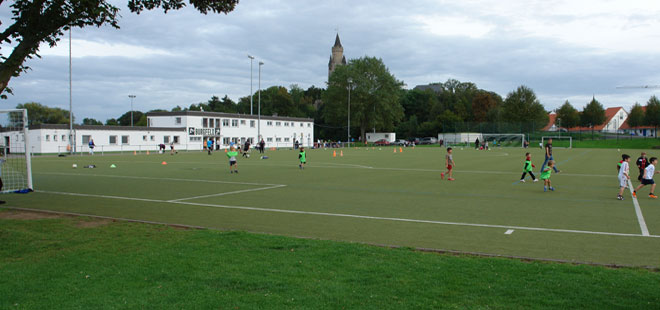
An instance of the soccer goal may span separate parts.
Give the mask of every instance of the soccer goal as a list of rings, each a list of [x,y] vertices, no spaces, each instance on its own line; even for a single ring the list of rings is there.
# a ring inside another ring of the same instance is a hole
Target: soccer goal
[[[489,142],[489,148],[496,147],[524,147],[525,141],[525,135],[518,133],[500,134],[482,133],[482,142]]]
[[[572,137],[570,136],[543,136],[541,139],[541,147],[544,147],[547,142],[549,139],[553,139],[553,147],[558,148],[567,148],[571,149],[572,147]]]
[[[28,192],[33,190],[32,176],[31,171],[31,151],[29,141],[27,121],[27,110],[23,109],[17,109],[15,110],[0,110],[0,176],[3,186],[0,193],[17,192]]]

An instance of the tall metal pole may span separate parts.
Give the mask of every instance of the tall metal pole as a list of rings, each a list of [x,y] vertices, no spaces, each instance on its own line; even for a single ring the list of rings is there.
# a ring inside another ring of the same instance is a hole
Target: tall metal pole
[[[347,80],[348,84],[348,122],[347,141],[349,148],[350,146],[350,94],[352,86],[352,79],[350,78]]]
[[[253,88],[252,90],[253,82],[253,63],[254,57],[250,55],[248,55],[248,58],[250,58],[251,69],[250,72],[251,81],[250,86],[250,115],[253,115]]]
[[[258,88],[258,141],[260,142],[262,138],[261,139],[260,128],[261,120],[260,115],[261,117],[260,108],[260,93],[261,89],[260,85],[261,77],[261,68],[264,63],[260,61],[259,64],[259,69]]]
[[[69,135],[70,155],[72,155],[74,151],[75,143],[75,139],[73,133],[73,124],[72,101],[72,64],[71,45],[72,47],[71,40],[71,28],[69,28],[69,90],[70,116],[70,133]]]
[[[129,99],[130,97],[131,103],[131,127],[133,127],[133,99],[137,96],[135,95],[128,95]]]

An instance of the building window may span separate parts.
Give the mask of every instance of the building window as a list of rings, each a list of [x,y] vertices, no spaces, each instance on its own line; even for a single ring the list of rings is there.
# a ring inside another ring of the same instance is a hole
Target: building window
[[[273,138],[272,137],[268,137],[267,140],[267,142],[272,142],[273,140]]]
[[[239,140],[237,137],[232,137],[231,140],[233,142],[236,144],[240,141]]]
[[[169,144],[170,142],[170,137],[168,136],[164,136],[164,140],[163,140],[165,144]]]
[[[253,120],[251,120],[250,123],[250,127],[253,128],[255,127],[255,123],[257,123]]]
[[[175,136],[173,137],[173,141],[175,144],[179,144],[180,142],[180,138],[179,136]]]
[[[240,120],[240,125],[246,125],[246,120]]]
[[[203,122],[202,127],[204,128],[208,128],[208,120],[207,118],[203,118]]]
[[[232,119],[232,127],[238,127],[238,120],[234,119]]]
[[[109,136],[109,144],[117,144],[117,136]]]
[[[125,135],[123,135],[121,139],[122,144],[129,144],[129,136]]]
[[[227,145],[230,144],[230,138],[228,137],[224,137],[223,140],[223,145]]]
[[[311,127],[311,123],[308,123],[307,126],[308,128]]]
[[[281,127],[281,122],[276,122],[275,125],[279,127],[280,125]]]
[[[272,121],[268,121],[267,124],[267,126],[272,126],[273,124],[273,122]]]
[[[228,127],[229,125],[229,119],[223,119],[222,121],[223,127]]]
[[[289,126],[289,123],[288,122],[284,122],[284,126],[287,127]]]
[[[276,137],[276,142],[281,142],[281,138],[280,137]]]
[[[181,117],[176,117],[175,122],[177,124],[181,124]]]
[[[153,135],[150,136],[150,141],[155,141],[155,136]]]
[[[301,121],[300,126],[301,127],[305,126],[304,125]]]
[[[291,122],[291,127],[294,127],[294,122]]]
[[[145,135],[143,135],[143,141],[147,141],[147,136]]]
[[[53,141],[57,141],[58,140],[58,136],[57,135],[53,135]]]
[[[215,128],[219,128],[220,126],[220,119],[215,119]]]
[[[46,141],[50,141],[50,135],[46,135],[45,138]]]
[[[83,135],[82,138],[82,143],[85,145],[87,145],[89,142],[91,138],[91,136],[89,135]]]
[[[284,142],[288,142],[291,140],[287,137],[285,137],[284,140]]]
[[[61,141],[66,141],[66,135],[61,135]]]

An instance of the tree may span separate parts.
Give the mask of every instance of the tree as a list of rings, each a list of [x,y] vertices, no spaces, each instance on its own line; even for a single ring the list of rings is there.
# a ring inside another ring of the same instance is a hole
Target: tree
[[[91,118],[84,118],[82,124],[85,125],[103,125],[103,123],[95,119]]]
[[[28,113],[28,125],[47,124],[69,124],[69,111],[59,108],[51,108],[35,102],[30,102],[28,103],[19,104],[15,107],[18,109],[27,109]]]
[[[107,119],[105,125],[110,126],[119,126],[119,125],[118,121],[114,118],[109,118],[111,119]]]
[[[655,132],[657,132],[657,127],[660,126],[660,102],[654,94],[648,101],[646,106],[645,121],[646,125],[652,126],[655,128]]]
[[[530,123],[534,126],[526,126],[528,129],[537,130],[545,126],[548,122],[548,116],[543,106],[537,98],[533,90],[523,85],[518,87],[515,91],[509,93],[504,101],[502,108],[502,116],[505,121],[516,123]]]
[[[491,93],[487,92],[478,92],[474,97],[472,101],[473,120],[477,122],[484,122],[488,120],[489,112],[493,109],[497,109],[497,101]]]
[[[133,116],[133,125],[136,126],[142,126],[138,124],[141,119],[144,115],[144,113],[140,111],[128,111],[121,116],[116,120],[119,126],[131,126],[131,113]],[[146,125],[146,117],[145,120],[145,124],[143,125]]]
[[[348,118],[348,109],[347,104],[349,87],[351,87],[351,95],[350,118],[359,129],[362,141],[366,141],[366,132],[368,128],[378,128],[382,130],[393,130],[396,123],[400,121],[404,114],[399,99],[403,83],[395,78],[389,71],[381,59],[365,56],[358,59],[351,59],[347,65],[338,67],[329,78],[328,87],[323,100],[327,110],[324,116],[327,121],[335,125],[343,124]],[[349,78],[352,82],[349,86]]]
[[[578,126],[580,122],[580,115],[579,111],[572,106],[567,99],[564,104],[556,111],[557,115],[557,118],[555,122],[558,126],[562,126],[569,129]]]
[[[105,0],[59,0],[55,1],[33,0],[16,0],[10,5],[13,24],[9,25],[0,35],[0,43],[13,47],[9,56],[0,55],[0,92],[5,99],[7,94],[12,92],[7,87],[11,78],[19,75],[29,69],[23,64],[28,59],[38,56],[39,46],[43,43],[50,47],[54,47],[66,31],[73,27],[82,28],[90,26],[100,27],[106,25],[119,29],[118,19],[119,9]],[[183,0],[128,0],[128,7],[131,12],[138,14],[143,11],[162,8],[166,14],[169,10],[177,10],[187,6]],[[239,0],[189,0],[190,4],[202,14],[210,12],[226,14],[233,11]]]
[[[603,124],[606,121],[605,110],[601,104],[594,97],[584,108],[581,114],[581,122],[583,126],[588,126],[592,128],[592,135],[594,126]]]
[[[636,128],[641,126],[645,124],[645,114],[644,110],[640,104],[639,103],[635,103],[631,109],[631,110],[626,121],[631,128]]]

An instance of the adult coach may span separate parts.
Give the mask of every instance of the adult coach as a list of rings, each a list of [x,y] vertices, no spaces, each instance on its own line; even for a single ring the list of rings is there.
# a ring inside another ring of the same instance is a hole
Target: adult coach
[[[545,159],[543,164],[541,168],[541,174],[549,160],[554,160],[552,152],[552,138],[550,138],[546,144],[545,147]],[[559,173],[561,171],[556,168],[556,165],[553,165],[553,170],[554,168],[555,173]]]

